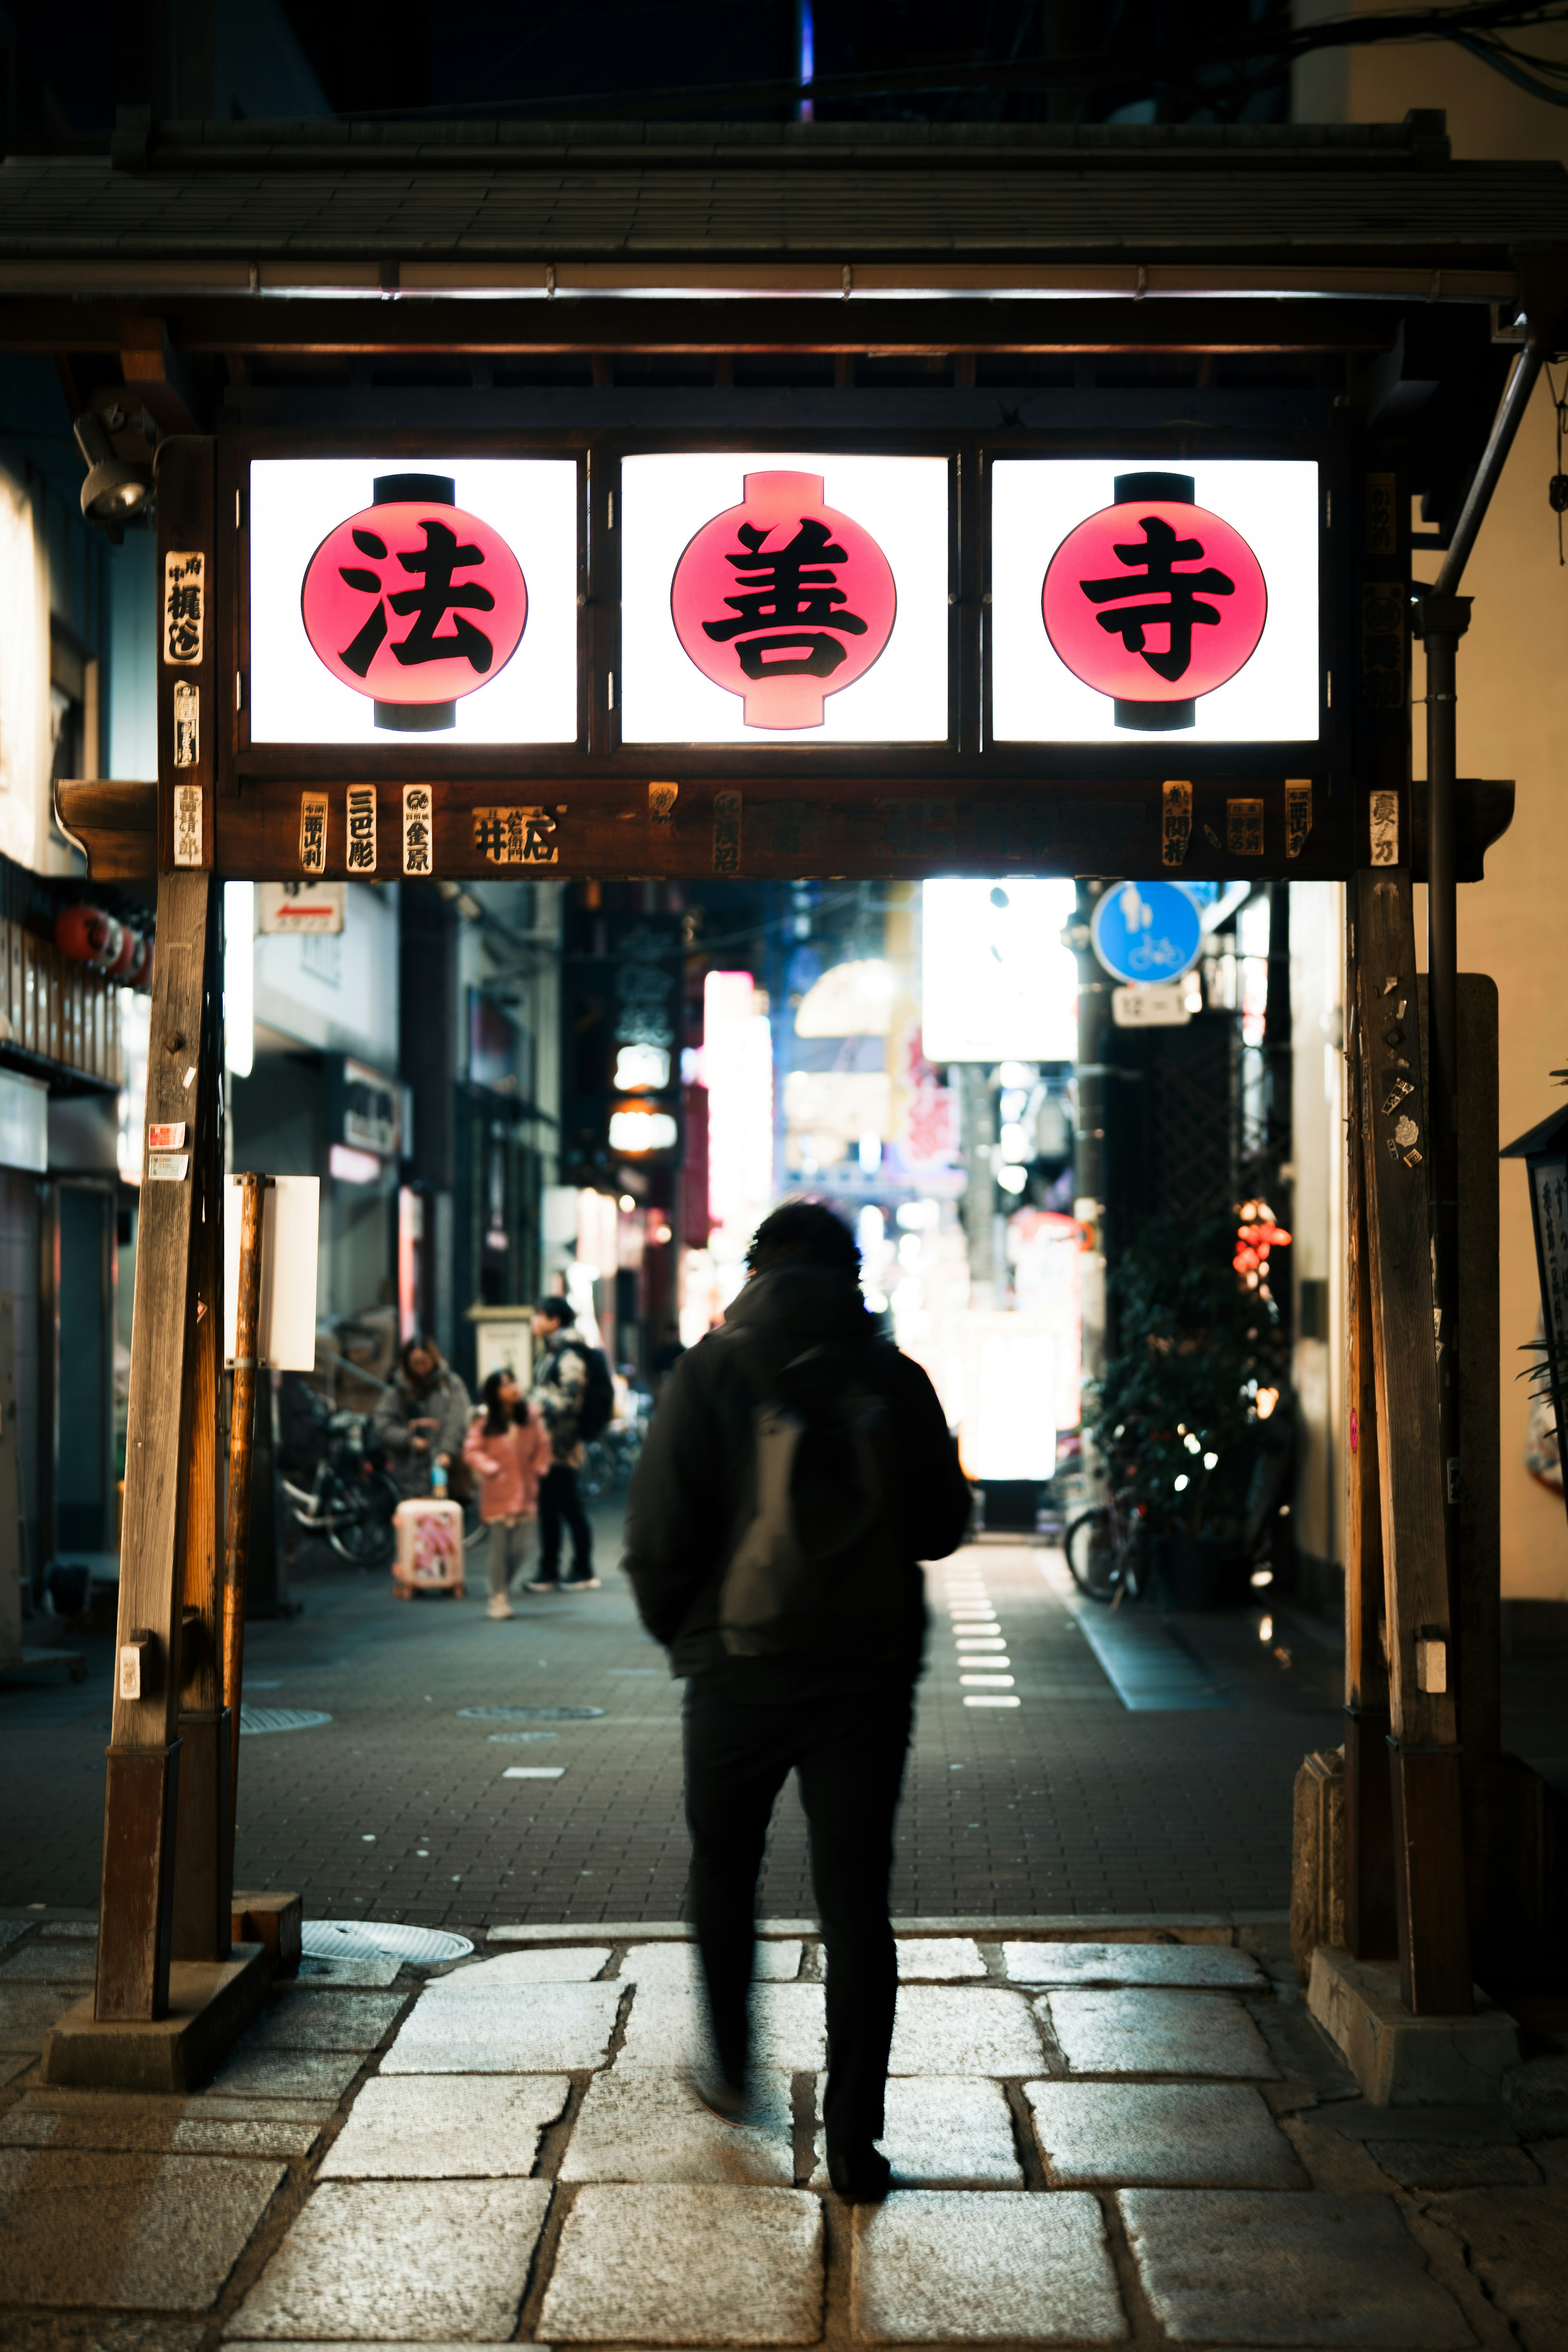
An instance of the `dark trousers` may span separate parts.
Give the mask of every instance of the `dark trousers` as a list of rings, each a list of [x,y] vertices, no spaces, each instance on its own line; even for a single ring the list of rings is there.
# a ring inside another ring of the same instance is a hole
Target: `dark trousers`
[[[579,1491],[577,1471],[565,1464],[554,1463],[542,1479],[538,1497],[540,1538],[539,1581],[558,1581],[563,1521],[570,1528],[573,1542],[573,1578],[586,1578],[593,1574],[593,1535]]]
[[[853,2150],[879,2137],[897,1995],[897,1957],[888,1906],[893,1826],[912,1722],[913,1693],[907,1684],[773,1705],[735,1698],[700,1675],[688,1684],[684,1720],[687,1816],[693,1846],[691,1899],[717,2053],[725,2079],[739,2086],[746,2080],[755,1890],[773,1802],[792,1768],[809,1825],[813,1884],[826,1946],[828,2073],[823,2119],[830,2143]]]

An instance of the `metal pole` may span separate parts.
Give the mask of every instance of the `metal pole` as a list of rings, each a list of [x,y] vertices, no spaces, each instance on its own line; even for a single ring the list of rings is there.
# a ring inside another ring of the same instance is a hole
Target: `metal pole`
[[[230,1711],[230,1748],[228,1853],[232,1862],[240,1728],[246,1595],[248,1559],[254,1421],[257,1384],[264,1194],[271,1180],[248,1172],[241,1177],[238,1285],[230,1426],[223,1629],[223,1697]]]
[[[1540,327],[1527,321],[1524,345],[1505,391],[1488,443],[1468,491],[1434,587],[1436,595],[1454,596],[1535,384],[1551,350],[1550,340]]]

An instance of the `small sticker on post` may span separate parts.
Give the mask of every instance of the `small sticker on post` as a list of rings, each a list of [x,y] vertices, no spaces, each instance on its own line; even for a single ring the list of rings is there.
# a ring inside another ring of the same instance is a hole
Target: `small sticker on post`
[[[303,793],[300,803],[300,861],[302,871],[308,874],[321,875],[325,871],[329,799],[325,793]]]
[[[403,872],[407,877],[427,877],[433,872],[433,793],[429,785],[405,786],[403,793]]]
[[[670,827],[679,786],[673,782],[650,782],[647,788],[648,823],[657,827]]]
[[[184,1182],[187,1177],[190,1155],[185,1152],[167,1152],[150,1150],[145,1160],[145,1178],[152,1181]]]
[[[377,815],[375,789],[373,785],[351,786],[346,793],[347,868],[351,874],[374,872],[377,859],[376,822]]]
[[[183,1121],[150,1124],[147,1148],[153,1152],[175,1151],[184,1145],[186,1137],[186,1123]]]
[[[1373,866],[1395,866],[1399,863],[1399,797],[1396,791],[1373,791],[1370,796],[1370,862]]]
[[[174,763],[176,768],[190,768],[198,764],[200,753],[199,738],[199,688],[183,677],[174,683],[173,701],[174,739]]]
[[[1265,846],[1264,802],[1256,798],[1237,798],[1226,801],[1226,845],[1229,855],[1237,856],[1262,856]]]
[[[165,664],[187,667],[201,663],[205,639],[205,554],[201,551],[169,551],[165,554],[163,657]]]
[[[156,1653],[154,1635],[145,1630],[137,1630],[119,1648],[117,1664],[117,1696],[122,1701],[138,1701],[152,1695],[154,1677],[152,1670]]]
[[[713,804],[713,841],[712,855],[713,871],[718,875],[736,875],[740,871],[742,845],[742,796],[739,791],[723,791],[715,793]]]
[[[1435,1696],[1445,1695],[1447,1687],[1446,1639],[1434,1636],[1417,1637],[1415,1644],[1416,1689],[1425,1694]]]

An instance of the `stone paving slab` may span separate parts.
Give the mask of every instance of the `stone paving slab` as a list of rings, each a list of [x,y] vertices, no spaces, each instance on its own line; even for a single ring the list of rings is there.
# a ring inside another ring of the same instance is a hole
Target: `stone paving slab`
[[[514,1985],[482,1993],[449,1990],[445,1982],[420,1996],[381,2065],[383,2074],[457,2073],[555,2073],[603,2066],[625,1989],[612,1984],[565,1982],[542,1986]]]
[[[622,1958],[618,1979],[647,1986],[695,1986],[702,1982],[700,1956],[694,1944],[671,1942],[632,1947]],[[798,1978],[803,1948],[799,1940],[759,1941],[754,1945],[753,1981],[790,1981]]]
[[[225,2332],[228,2336],[274,2341],[338,2336],[353,2339],[504,2341],[512,2335],[552,2189],[543,2180],[331,2180],[319,2185]]]
[[[212,2088],[228,2101],[250,2095],[269,2103],[288,2099],[331,2100],[335,2106],[364,2063],[360,2053],[281,2051],[246,2052],[242,2039],[234,2054],[214,2077]]]
[[[712,2063],[703,2005],[697,1993],[671,1986],[656,1986],[637,1990],[617,2067],[648,2066],[668,2071]],[[753,1988],[752,2001],[752,2060],[758,2067],[817,2072],[826,2063],[823,1987],[814,1984],[762,1982]]]
[[[1073,2073],[1093,2074],[1158,2074],[1277,2079],[1279,2073],[1252,2019],[1237,2000],[1226,1994],[1154,1990],[1064,1990],[1043,1997],[1055,2035]]]
[[[1513,2325],[1530,2352],[1566,2352],[1568,2327],[1563,2307],[1563,2279],[1568,2271],[1568,2189],[1521,2190],[1495,2188],[1460,2191],[1427,2208],[1430,2217],[1454,2231],[1463,2242],[1469,2267]]]
[[[1221,1945],[1022,1942],[1007,1941],[1003,1948],[1008,1979],[1021,1984],[1067,1987],[1096,1985],[1268,1990],[1268,1979],[1255,1958],[1245,1951]]]
[[[0,2149],[0,2305],[85,2306],[164,2311],[203,2310],[214,2304],[285,2175],[279,2163],[245,2160],[216,2161],[188,2155],[101,2154],[75,2150]]]
[[[405,1963],[398,1955],[376,1956],[367,1955],[353,1958],[305,1956],[299,1964],[298,1981],[305,1985],[317,1984],[362,1989],[384,1988],[394,1984]]]
[[[1012,2114],[1000,2084],[973,2076],[941,2077],[891,2077],[886,2090],[886,2128],[880,2139],[899,2181],[918,2187],[1022,2188],[1026,2183],[1014,2137]],[[826,2189],[828,2179],[819,2120],[816,2127],[813,2187]],[[825,2075],[816,2084],[818,2118],[826,2084]]]
[[[321,2135],[318,2124],[267,2118],[238,2120],[148,2110],[145,2103],[139,2114],[87,2113],[73,2115],[17,2106],[0,2117],[0,2146],[85,2149],[110,2152],[211,2154],[301,2158],[308,2157]]]
[[[8,1987],[0,1981],[0,2052],[39,2053],[47,2032],[81,1995],[79,1986],[56,1988],[28,1983]]]
[[[805,2191],[744,2187],[604,2186],[581,2189],[565,2222],[537,2328],[542,2341],[681,2346],[815,2343],[822,2332],[824,2292],[824,2224],[821,2200]]]
[[[595,1945],[521,1950],[492,1958],[464,1963],[437,1981],[444,1993],[487,1993],[513,1985],[587,1982],[598,1977],[612,1955],[608,1944]]]
[[[915,1986],[900,1989],[889,2072],[898,2075],[1027,2075],[1039,2072],[1042,2052],[1037,2027],[1026,1997],[1000,1987]]]
[[[237,2048],[246,2053],[272,2050],[371,2051],[378,2044],[410,2001],[411,1995],[371,1991],[331,1993],[304,1990],[283,1991],[247,2032]]]
[[[1023,2085],[1052,2183],[1066,2186],[1148,2185],[1300,2189],[1308,2185],[1306,2175],[1258,2092],[1246,2084],[1123,2084],[1037,2081]]]
[[[1512,2145],[1458,2145],[1424,2140],[1368,2140],[1364,2144],[1373,2159],[1402,2187],[1436,2190],[1503,2186],[1540,2186],[1542,2176],[1531,2154]]]
[[[979,1947],[973,1937],[898,1937],[900,1982],[984,1980],[988,1972]]]
[[[0,2053],[0,2089],[16,2079],[36,2063],[37,2052]]]
[[[318,2178],[420,2179],[527,2177],[532,2173],[542,2133],[563,2111],[572,2087],[565,2075],[471,2076],[373,2076],[363,2084],[343,2128],[325,2155]]]
[[[83,1984],[93,1981],[96,1971],[96,1949],[94,1944],[53,1939],[34,1942],[10,1957],[0,1969],[0,1989],[24,1982]]]
[[[1453,2352],[1476,2341],[1456,2303],[1427,2272],[1426,2254],[1410,2236],[1393,2199],[1373,2196],[1131,2189],[1118,2197],[1142,2284],[1154,2315],[1176,2343],[1253,2347],[1380,2347],[1380,2352]]]
[[[756,2070],[752,2088],[758,2120],[742,2127],[730,2126],[704,2108],[682,2076],[648,2068],[616,2068],[593,2080],[574,2124],[560,2178],[570,2182],[675,2183],[794,2188],[795,2180],[791,2077],[785,2072]]]
[[[895,2196],[880,2208],[856,2208],[851,2280],[851,2321],[856,2337],[874,2342],[952,2343],[994,2342],[1093,2344],[1121,2341],[1129,2335],[1097,2200],[1086,2193],[1064,2191],[1049,2196],[1002,2189],[983,2195],[941,2190],[915,2190]]]

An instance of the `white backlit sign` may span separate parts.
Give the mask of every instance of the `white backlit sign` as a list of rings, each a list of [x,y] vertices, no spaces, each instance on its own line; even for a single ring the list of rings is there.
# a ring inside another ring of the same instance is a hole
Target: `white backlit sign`
[[[983,1063],[1072,1061],[1077,1052],[1077,964],[1071,952],[1061,944],[1060,932],[1073,916],[1077,893],[1072,880],[1009,877],[999,882],[946,877],[922,885],[922,1049],[927,1061],[939,1066],[952,1061]]]
[[[948,737],[949,467],[944,458],[763,453],[637,456],[622,462],[622,673],[616,689],[626,743],[943,742]]]
[[[371,458],[254,460],[250,469],[250,657],[248,699],[251,742],[426,745],[574,742],[577,735],[577,468],[573,459]]]
[[[672,1149],[678,1140],[678,1123],[672,1114],[639,1107],[612,1112],[607,1127],[610,1150],[633,1155]]]
[[[1000,459],[991,467],[993,730],[996,741],[1137,741],[1150,736],[1185,741],[1314,741],[1320,733],[1319,482],[1316,463],[1296,460]]]

